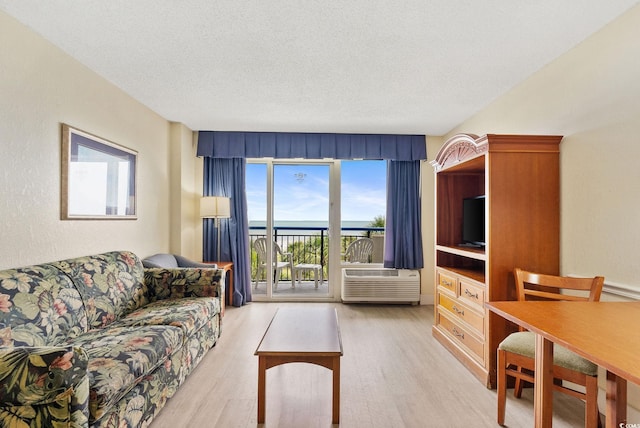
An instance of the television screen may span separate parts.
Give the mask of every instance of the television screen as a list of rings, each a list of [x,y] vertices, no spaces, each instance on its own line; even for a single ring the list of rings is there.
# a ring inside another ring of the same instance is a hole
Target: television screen
[[[465,198],[463,201],[463,214],[462,237],[462,241],[463,245],[484,246],[486,242],[485,239],[485,195],[471,198]]]

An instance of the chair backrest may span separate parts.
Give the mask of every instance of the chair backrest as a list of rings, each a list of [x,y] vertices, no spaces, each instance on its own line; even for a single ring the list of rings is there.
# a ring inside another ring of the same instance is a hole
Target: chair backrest
[[[517,296],[518,300],[558,300],[581,301],[599,301],[601,294],[604,281],[604,277],[598,276],[591,278],[581,278],[541,274],[525,271],[516,267],[514,273],[516,282]]]
[[[345,255],[345,261],[353,263],[368,263],[371,256],[373,252],[373,240],[369,238],[359,238],[352,242],[347,248]]]
[[[258,263],[266,263],[267,255],[267,242],[266,238],[258,238],[254,241],[253,246],[258,258]],[[273,262],[277,262],[278,256],[283,257],[283,253],[279,245],[274,241],[272,244],[273,258]]]
[[[146,268],[174,268],[179,267],[178,261],[173,254],[159,253],[152,256],[146,258],[142,260],[143,266]]]
[[[178,268],[216,268],[216,264],[195,262],[185,257],[175,254],[159,253],[142,260],[142,263],[145,268],[163,268],[167,269]]]

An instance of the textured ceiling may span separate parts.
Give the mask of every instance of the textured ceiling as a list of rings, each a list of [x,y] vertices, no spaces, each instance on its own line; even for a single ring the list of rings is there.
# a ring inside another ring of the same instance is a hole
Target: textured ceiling
[[[633,6],[638,0],[296,0],[126,0],[19,0],[0,0],[0,8],[38,33],[166,119],[182,123],[194,130],[416,133],[442,135]]]

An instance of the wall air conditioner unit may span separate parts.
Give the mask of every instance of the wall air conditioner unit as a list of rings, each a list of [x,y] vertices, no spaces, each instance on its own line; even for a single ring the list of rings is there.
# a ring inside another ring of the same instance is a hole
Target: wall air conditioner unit
[[[420,299],[420,271],[414,270],[379,268],[360,268],[342,268],[342,301],[347,302],[399,303],[418,303]]]

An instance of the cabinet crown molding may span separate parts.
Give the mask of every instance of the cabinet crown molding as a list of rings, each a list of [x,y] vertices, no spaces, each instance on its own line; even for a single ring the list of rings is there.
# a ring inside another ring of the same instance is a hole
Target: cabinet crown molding
[[[478,135],[461,133],[455,135],[447,140],[439,150],[434,160],[430,162],[433,167],[437,171],[479,155],[487,151],[487,139],[476,136]]]
[[[479,156],[487,152],[499,152],[559,153],[558,146],[563,137],[556,135],[523,135],[501,134],[487,134],[480,137],[474,134],[460,133],[448,139],[439,150],[434,161],[429,162],[437,172]]]

